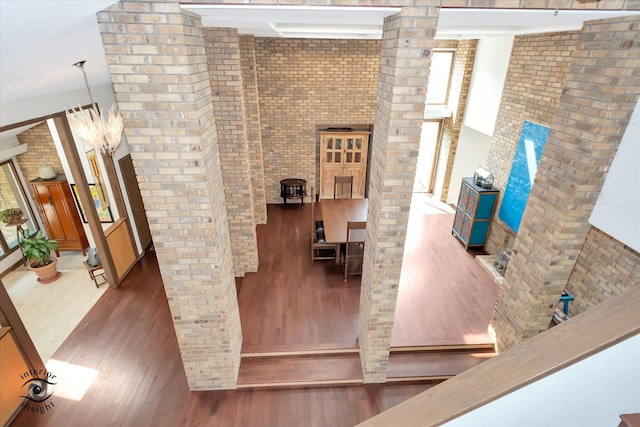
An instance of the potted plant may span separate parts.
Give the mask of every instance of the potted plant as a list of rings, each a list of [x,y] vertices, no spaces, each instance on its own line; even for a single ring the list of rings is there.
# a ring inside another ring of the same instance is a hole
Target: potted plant
[[[0,220],[6,223],[6,224],[10,224],[14,223],[18,221],[22,218],[23,214],[22,210],[18,208],[8,208],[0,211]]]
[[[38,281],[43,284],[52,282],[59,278],[60,274],[57,270],[57,258],[51,255],[51,250],[56,251],[59,247],[57,240],[48,239],[40,230],[33,234],[28,229],[23,231],[19,244],[24,256],[28,260],[30,270],[34,271],[38,276]]]

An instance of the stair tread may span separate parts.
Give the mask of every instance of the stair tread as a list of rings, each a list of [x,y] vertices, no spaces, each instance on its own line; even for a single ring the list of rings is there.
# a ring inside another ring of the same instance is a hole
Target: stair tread
[[[410,352],[445,352],[462,350],[463,351],[486,352],[493,352],[495,348],[493,343],[477,343],[473,344],[434,344],[424,345],[391,347],[390,351],[391,353]]]
[[[246,346],[242,347],[242,357],[250,357],[268,355],[320,354],[341,353],[358,353],[358,348],[357,344],[339,343],[329,343],[325,344],[298,344],[276,345]]]
[[[276,357],[248,357],[242,359],[238,379],[238,387],[242,386],[308,384],[362,382],[363,378],[358,352],[353,354],[303,355]]]
[[[363,379],[359,352],[341,353],[329,352],[322,354],[311,353],[307,354],[292,353],[284,354],[243,355],[237,383],[239,388],[306,385],[362,383]],[[494,356],[495,352],[484,349],[462,349],[438,350],[429,349],[391,352],[387,374],[388,381],[435,380],[450,378]]]
[[[392,348],[413,347],[482,347],[493,346],[494,344],[489,335],[484,335],[469,337],[445,338],[433,338],[427,339],[423,338],[414,340],[392,340],[391,346]]]
[[[483,362],[493,357],[497,354],[493,352],[457,351],[441,352],[427,351],[426,352],[391,353],[387,373],[387,378],[430,377],[449,377],[454,376]]]

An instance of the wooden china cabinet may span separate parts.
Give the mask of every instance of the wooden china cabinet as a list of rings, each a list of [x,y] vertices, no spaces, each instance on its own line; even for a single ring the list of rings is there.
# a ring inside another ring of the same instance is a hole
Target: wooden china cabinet
[[[60,174],[53,179],[45,180],[40,178],[30,181],[36,204],[45,227],[45,232],[49,238],[57,240],[60,246],[59,251],[81,251],[84,256],[89,243],[68,182],[64,175]]]
[[[353,176],[353,198],[364,198],[365,192],[368,144],[370,132],[366,131],[320,131],[320,186],[319,197],[323,199],[333,198],[334,182],[334,176]]]

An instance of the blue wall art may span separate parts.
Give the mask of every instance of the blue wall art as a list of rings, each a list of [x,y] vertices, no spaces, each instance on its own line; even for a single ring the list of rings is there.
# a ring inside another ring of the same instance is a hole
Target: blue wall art
[[[498,217],[517,234],[520,224],[543,150],[547,140],[550,128],[536,123],[525,120],[515,154]]]

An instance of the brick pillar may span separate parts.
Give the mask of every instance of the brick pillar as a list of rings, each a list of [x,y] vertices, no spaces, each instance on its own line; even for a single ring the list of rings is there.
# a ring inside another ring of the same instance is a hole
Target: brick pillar
[[[365,383],[385,382],[398,288],[420,137],[431,52],[434,42],[433,38],[439,9],[426,7],[407,7],[385,21],[381,53],[377,108],[371,155],[371,166],[369,192],[369,208],[360,304],[359,327],[360,354]]]
[[[227,210],[235,277],[243,277],[246,272],[256,272],[258,265],[258,256],[251,181],[251,172],[246,130],[243,86],[238,33],[236,29],[226,28],[208,28],[204,30],[211,81],[213,106],[218,138],[218,142]]]
[[[236,389],[242,339],[234,278],[217,136],[211,98],[211,88],[202,28],[199,16],[181,11],[178,3],[171,1],[122,1],[97,15],[100,29],[119,108],[124,118],[125,132],[139,182],[182,357],[185,373],[191,390]]]
[[[251,35],[242,35],[240,39],[241,62],[243,79],[246,130],[251,172],[251,186],[253,191],[254,209],[254,220],[256,224],[267,224],[266,198],[263,159],[261,125],[257,76],[257,69],[255,49],[255,38]]]
[[[640,19],[636,16],[609,20],[587,22],[581,32],[560,100],[522,221],[491,326],[496,335],[499,351],[506,350],[521,341],[546,330],[590,229],[588,220],[640,94]]]
[[[460,40],[457,45],[452,66],[451,86],[449,91],[448,102],[449,107],[452,111],[452,117],[443,119],[443,135],[440,148],[437,169],[444,172],[435,174],[442,177],[441,185],[436,185],[435,196],[446,203],[450,186],[451,176],[464,115],[476,51],[477,40]]]

